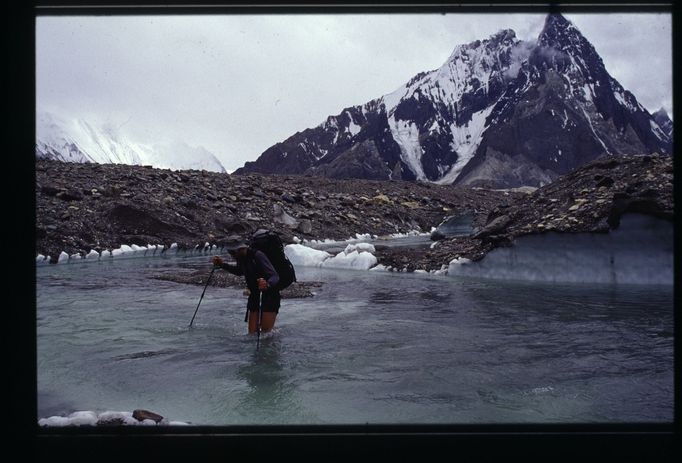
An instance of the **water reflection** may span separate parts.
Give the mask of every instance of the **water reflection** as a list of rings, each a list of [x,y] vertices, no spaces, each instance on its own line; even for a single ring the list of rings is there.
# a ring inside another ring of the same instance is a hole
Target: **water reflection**
[[[236,408],[239,414],[253,420],[257,424],[272,424],[291,423],[304,412],[293,381],[288,371],[284,368],[281,357],[282,349],[282,343],[277,337],[277,330],[260,339],[260,346],[258,350],[254,349],[249,362],[239,367],[237,371],[237,378],[245,382],[246,386],[237,403]]]

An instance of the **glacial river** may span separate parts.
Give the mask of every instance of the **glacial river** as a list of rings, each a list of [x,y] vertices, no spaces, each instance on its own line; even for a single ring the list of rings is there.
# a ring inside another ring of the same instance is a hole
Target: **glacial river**
[[[187,328],[204,288],[150,278],[180,267],[210,270],[209,257],[175,256],[41,266],[37,268],[37,337],[38,417],[65,416],[74,411],[130,411],[142,407],[172,419],[198,425],[273,424],[310,424],[671,422],[673,418],[673,287],[659,286],[523,283],[447,276],[298,267],[299,280],[324,282],[311,299],[284,299],[275,331],[261,337],[258,351],[255,335],[247,335],[244,314],[246,300],[241,289],[208,287],[192,329]]]

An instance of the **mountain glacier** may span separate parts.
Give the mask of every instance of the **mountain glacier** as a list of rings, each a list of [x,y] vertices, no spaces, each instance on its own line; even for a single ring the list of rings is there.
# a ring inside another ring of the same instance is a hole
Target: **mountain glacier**
[[[178,170],[189,169],[226,172],[220,161],[211,153],[202,147],[192,147],[183,142],[144,144],[133,142],[111,125],[96,127],[82,119],[68,119],[46,112],[41,112],[36,115],[36,156],[70,162],[84,162],[138,165],[150,165],[157,168]]]
[[[518,40],[513,30],[503,30],[486,39],[457,46],[441,68],[418,74],[398,89],[363,105],[346,108],[338,115],[329,117],[317,127],[304,130],[269,148],[255,161],[246,163],[236,174],[253,172],[315,175],[339,178],[397,179],[498,188],[543,185],[601,155],[648,153],[670,153],[672,149],[672,123],[665,113],[651,114],[609,74],[595,49],[570,21],[559,14],[549,15],[536,42]]]

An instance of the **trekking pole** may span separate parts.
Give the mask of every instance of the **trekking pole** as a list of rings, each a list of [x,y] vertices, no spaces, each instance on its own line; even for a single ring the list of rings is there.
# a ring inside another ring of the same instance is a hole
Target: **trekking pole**
[[[257,351],[259,348],[260,336],[261,332],[262,316],[262,292],[260,292],[259,299],[259,309],[257,327]]]
[[[198,311],[199,306],[204,296],[206,290],[214,272],[217,267],[215,266],[214,266],[207,280],[207,282],[202,293],[198,304],[193,316],[189,325],[190,329],[192,327],[193,321]]]

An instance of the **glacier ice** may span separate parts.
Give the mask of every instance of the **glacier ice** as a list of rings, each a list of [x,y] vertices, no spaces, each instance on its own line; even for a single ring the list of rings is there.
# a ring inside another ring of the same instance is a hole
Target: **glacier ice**
[[[344,250],[333,257],[322,262],[322,267],[333,268],[342,268],[351,269],[368,270],[377,264],[377,258],[370,252],[354,250],[348,253]]]
[[[369,269],[371,271],[388,271],[389,268],[382,264],[379,264]]]
[[[352,244],[348,244],[344,250],[345,253],[348,254],[354,251],[360,252],[364,251],[372,253],[376,252],[375,246],[370,243],[361,242],[361,243]]]
[[[494,279],[576,283],[645,284],[673,285],[673,226],[671,222],[642,214],[626,214],[621,219],[620,227],[607,234],[589,233],[571,234],[552,232],[516,238],[513,246],[494,249],[479,262],[472,262],[462,258],[453,260],[448,267],[448,275],[453,276],[468,276]]]
[[[300,265],[301,266],[309,266],[313,267],[320,266],[324,260],[328,259],[332,255],[327,252],[318,250],[299,244],[291,244],[286,246],[285,247],[285,254],[294,266]]]
[[[290,244],[285,247],[285,253],[294,266],[299,265],[303,266],[333,268],[341,268],[350,269],[367,270],[373,267],[377,264],[377,259],[372,253],[375,247],[368,243],[357,243],[355,244],[350,244],[342,251],[334,255],[324,251],[318,250],[299,244]]]

